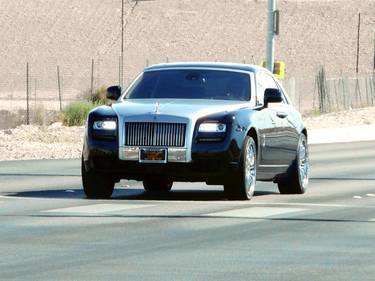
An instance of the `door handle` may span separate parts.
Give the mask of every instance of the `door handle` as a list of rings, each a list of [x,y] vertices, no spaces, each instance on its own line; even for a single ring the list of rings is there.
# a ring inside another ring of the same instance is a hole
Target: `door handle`
[[[286,118],[288,115],[288,113],[286,112],[277,112],[276,115],[280,118]]]

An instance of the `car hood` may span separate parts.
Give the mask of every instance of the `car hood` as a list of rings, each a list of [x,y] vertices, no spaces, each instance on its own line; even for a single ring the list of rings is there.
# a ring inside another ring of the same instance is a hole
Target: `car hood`
[[[122,117],[130,117],[134,116],[155,114],[160,115],[168,115],[188,118],[192,120],[215,113],[226,112],[230,112],[243,107],[249,106],[249,102],[218,100],[208,100],[178,99],[134,99],[132,100],[126,100],[112,105],[115,112]]]

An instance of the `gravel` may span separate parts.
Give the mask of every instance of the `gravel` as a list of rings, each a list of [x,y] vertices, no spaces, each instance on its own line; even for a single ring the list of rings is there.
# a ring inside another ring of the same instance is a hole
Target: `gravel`
[[[0,130],[0,161],[7,160],[34,159],[60,159],[79,158],[82,150],[82,143],[84,132],[84,127],[66,127],[61,125],[61,123],[56,123],[49,126],[22,125],[14,129]]]

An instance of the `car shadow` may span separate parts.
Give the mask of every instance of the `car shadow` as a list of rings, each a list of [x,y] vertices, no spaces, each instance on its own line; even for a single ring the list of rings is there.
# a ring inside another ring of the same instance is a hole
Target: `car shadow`
[[[219,190],[191,190],[187,189],[183,190],[173,190],[168,193],[149,193],[144,191],[144,189],[133,188],[129,189],[115,189],[110,200],[143,200],[178,201],[227,201],[223,191]],[[82,189],[60,189],[56,190],[46,190],[26,191],[7,194],[8,197],[46,199],[87,199]],[[254,196],[262,196],[274,194],[278,194],[277,192],[267,191],[255,191]]]

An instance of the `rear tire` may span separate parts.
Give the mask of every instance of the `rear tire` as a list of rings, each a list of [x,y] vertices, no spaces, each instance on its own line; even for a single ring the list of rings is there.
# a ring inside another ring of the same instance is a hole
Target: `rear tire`
[[[154,178],[150,178],[143,180],[143,185],[146,192],[149,192],[166,193],[170,191],[173,185],[173,181],[171,181],[165,178],[157,177],[152,177]]]
[[[82,158],[81,165],[81,169],[82,181],[83,189],[87,198],[92,199],[109,199],[113,193],[115,182],[114,184],[114,180],[104,175],[97,174],[92,171],[87,172]]]
[[[301,194],[305,193],[307,188],[309,176],[309,155],[307,141],[305,134],[301,134],[298,145],[297,152],[297,156],[295,160],[291,166],[288,171],[287,178],[283,179],[278,182],[278,188],[281,194]]]
[[[224,185],[224,191],[228,199],[233,200],[250,200],[253,196],[255,188],[256,183],[257,161],[257,153],[256,144],[253,138],[249,136],[246,136],[243,146],[239,171],[232,176],[228,180]]]

